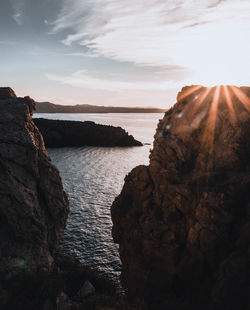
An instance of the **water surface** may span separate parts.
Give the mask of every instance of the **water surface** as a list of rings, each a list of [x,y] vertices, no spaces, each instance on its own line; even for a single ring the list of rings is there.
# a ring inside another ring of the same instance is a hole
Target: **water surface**
[[[143,164],[148,164],[149,151],[152,145],[145,145],[142,147],[76,147],[72,148],[48,149],[49,154],[53,162],[59,170],[61,175],[64,187],[70,202],[70,212],[66,227],[61,244],[63,251],[78,258],[82,263],[98,269],[118,284],[121,268],[118,251],[118,246],[114,244],[111,235],[112,224],[110,214],[110,207],[115,198],[120,192],[124,182],[124,178],[135,166]],[[122,127],[140,141],[144,143],[152,143],[155,131],[158,121],[164,115],[160,114],[127,114],[123,113],[111,114],[36,114],[35,117],[41,117],[53,119],[76,120],[82,121],[87,120],[93,121],[100,124],[113,125]]]

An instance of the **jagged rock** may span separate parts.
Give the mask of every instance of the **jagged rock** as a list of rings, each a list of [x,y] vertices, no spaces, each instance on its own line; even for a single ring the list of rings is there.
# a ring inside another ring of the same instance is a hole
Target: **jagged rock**
[[[57,297],[56,301],[57,309],[58,310],[69,310],[71,308],[72,304],[68,296],[63,292],[61,292]]]
[[[12,99],[16,97],[16,95],[14,91],[11,88],[7,87],[1,87],[0,90],[0,100]]]
[[[109,147],[118,146],[142,146],[142,143],[136,140],[135,140],[133,136],[128,134],[125,130],[120,127],[96,124],[94,122],[88,121],[83,122],[79,121],[53,120],[39,118],[34,120],[35,125],[36,124],[43,136],[45,141],[46,147],[59,147],[90,146],[105,146]]]
[[[69,209],[68,201],[64,192],[58,170],[52,165],[44,145],[43,138],[31,118],[35,107],[34,101],[29,97],[17,98],[13,90],[9,88],[0,88],[0,201],[0,272],[14,273],[25,270],[31,272],[35,272],[43,270],[51,270],[53,266],[53,254],[57,248],[59,240],[64,229]]]
[[[35,106],[34,101],[29,97],[17,98],[13,90],[9,88],[0,88],[0,310],[7,310],[48,310],[65,309],[69,310],[96,309],[100,307],[105,307],[107,298],[111,306],[121,303],[115,293],[116,289],[113,283],[97,272],[80,264],[76,259],[61,253],[58,244],[64,228],[69,209],[67,199],[62,187],[61,180],[57,169],[52,165],[45,148],[42,136],[32,120],[32,116]],[[73,298],[88,278],[96,289],[96,294],[87,298],[85,302],[74,303]],[[123,309],[133,309],[128,306]]]
[[[250,284],[250,190],[250,141],[249,137],[250,127],[250,88],[225,87],[209,88],[193,86],[183,88],[177,98],[178,103],[170,109],[159,123],[155,136],[154,148],[150,156],[150,165],[136,167],[126,178],[122,192],[116,199],[112,206],[113,232],[114,241],[118,243],[122,265],[122,284],[127,294],[133,298],[140,297],[151,309],[211,309],[247,309]]]
[[[88,280],[86,280],[81,288],[77,293],[77,294],[75,298],[77,299],[75,300],[80,300],[80,301],[85,299],[87,297],[94,294],[95,293],[95,289],[91,282]]]

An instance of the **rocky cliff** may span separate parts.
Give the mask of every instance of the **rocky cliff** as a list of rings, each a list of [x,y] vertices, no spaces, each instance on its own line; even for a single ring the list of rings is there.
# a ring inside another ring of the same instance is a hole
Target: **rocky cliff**
[[[165,115],[159,123],[155,136],[154,147],[151,153],[149,166],[138,166],[126,177],[124,187],[112,206],[113,232],[114,241],[118,243],[122,265],[122,284],[127,294],[133,298],[138,297],[146,302],[150,309],[166,309],[171,310],[194,309],[249,309],[250,277],[250,152],[250,88],[224,87],[207,88],[199,86],[183,87],[177,98],[177,102]]]
[[[42,137],[32,120],[32,116],[35,106],[34,102],[30,97],[17,98],[13,90],[9,88],[0,88],[0,195],[1,199],[0,210],[0,272],[8,270],[12,273],[25,270],[32,272],[43,270],[50,271],[53,267],[53,255],[57,248],[62,233],[64,229],[69,209],[67,198],[64,192],[58,171],[51,163],[44,145]]]
[[[114,285],[108,280],[89,268],[83,266],[76,260],[59,252],[59,241],[64,229],[69,210],[68,201],[63,189],[58,170],[52,165],[45,148],[42,136],[32,120],[32,116],[35,106],[34,101],[29,97],[17,98],[13,90],[9,88],[0,88],[0,310],[47,310],[114,309],[135,309],[124,300],[116,295]]]
[[[136,140],[135,140],[133,136],[128,134],[125,130],[120,127],[96,124],[94,122],[88,121],[83,122],[79,121],[53,120],[38,118],[33,120],[39,129],[43,136],[47,148],[48,147],[61,147],[88,146],[103,146],[110,147],[119,146],[123,147],[132,146],[142,146],[142,143]]]

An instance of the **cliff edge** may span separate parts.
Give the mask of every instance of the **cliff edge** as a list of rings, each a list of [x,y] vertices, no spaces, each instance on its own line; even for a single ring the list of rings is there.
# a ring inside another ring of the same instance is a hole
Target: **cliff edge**
[[[64,230],[69,210],[68,200],[64,192],[58,170],[52,165],[45,148],[43,138],[32,119],[32,115],[35,108],[35,102],[30,97],[17,98],[12,88],[0,88],[0,310],[53,310],[108,309],[112,310],[119,309],[134,309],[123,299],[117,296],[113,283],[102,276],[96,271],[82,265],[75,259],[60,252],[59,245],[60,238]]]
[[[112,206],[113,234],[114,241],[119,244],[119,250],[122,263],[122,284],[127,294],[132,298],[144,300],[150,309],[166,309],[171,310],[194,309],[247,309],[249,300],[250,278],[249,272],[250,262],[249,246],[250,242],[250,143],[249,135],[250,129],[250,87],[239,88],[232,86],[224,86],[209,88],[199,86],[183,87],[177,98],[177,103],[168,111],[159,123],[155,136],[154,147],[151,153],[149,166],[137,166],[126,178],[121,194],[117,197]]]
[[[64,192],[58,170],[52,165],[45,148],[42,136],[32,121],[32,117],[35,107],[34,101],[30,97],[17,98],[13,90],[9,88],[0,88],[0,170],[0,241],[0,273],[8,270],[10,274],[17,273],[24,270],[33,273],[43,270],[52,271],[54,261],[53,256],[58,247],[59,240],[64,230],[69,209],[67,197]]]

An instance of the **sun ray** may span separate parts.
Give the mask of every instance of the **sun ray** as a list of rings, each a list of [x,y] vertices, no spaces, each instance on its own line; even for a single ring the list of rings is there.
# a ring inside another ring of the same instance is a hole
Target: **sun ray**
[[[230,116],[231,122],[234,126],[236,124],[237,120],[235,112],[233,105],[232,99],[230,94],[229,91],[228,86],[224,86],[223,84],[224,95],[225,94],[226,103],[229,109],[230,114],[229,114]]]
[[[186,119],[188,119],[192,128],[197,128],[199,125],[203,117],[196,117],[195,115],[198,109],[203,103],[207,97],[211,89],[212,88],[206,88],[204,87],[193,99],[194,104],[190,105],[185,105],[182,111],[182,113],[186,115]]]
[[[216,89],[212,88],[207,89],[203,96],[203,102],[210,92],[213,91],[212,102],[210,102],[210,107],[201,140],[201,144],[200,149],[198,156],[196,160],[196,169],[200,171],[203,174],[207,174],[212,169],[213,163],[213,155],[212,157],[213,149],[214,137],[216,124],[217,112],[219,103],[221,87],[217,85]]]
[[[181,92],[179,96],[178,97],[178,101],[180,101],[184,99],[195,92],[196,91],[202,88],[202,86],[196,85],[197,86],[193,86],[189,87],[186,91]]]
[[[206,88],[206,89],[202,94],[197,100],[193,109],[193,114],[195,114],[198,109],[202,104],[205,100],[209,94],[209,93],[211,90],[211,88]]]
[[[250,111],[250,98],[239,88],[234,86],[230,86],[236,96],[248,111],[249,113]]]
[[[189,87],[186,91],[182,91],[178,96],[177,98],[178,102],[184,99],[200,89],[204,87],[200,86],[196,85],[198,86],[193,86]],[[186,119],[189,119],[191,122],[193,119],[193,115],[194,117],[195,112],[193,107],[189,105],[185,105],[180,113],[181,116],[178,117],[180,117],[185,114],[186,115]],[[193,98],[193,101],[195,101],[197,96],[198,99],[198,95]],[[202,91],[203,93],[203,90]]]
[[[220,95],[221,86],[217,86],[215,90],[208,116],[207,121],[202,139],[202,144],[206,151],[211,154],[213,150],[213,146],[215,130],[216,120],[218,107]]]

